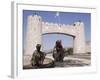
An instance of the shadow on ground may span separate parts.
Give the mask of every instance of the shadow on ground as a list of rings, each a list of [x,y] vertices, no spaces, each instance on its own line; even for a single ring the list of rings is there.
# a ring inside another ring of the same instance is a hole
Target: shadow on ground
[[[24,66],[23,69],[33,69],[46,68],[51,68],[64,67],[77,67],[91,65],[89,64],[83,63],[82,61],[78,60],[73,60],[69,59],[71,60],[65,60],[62,62],[53,62],[53,63],[42,66],[38,67],[30,65],[32,64]]]

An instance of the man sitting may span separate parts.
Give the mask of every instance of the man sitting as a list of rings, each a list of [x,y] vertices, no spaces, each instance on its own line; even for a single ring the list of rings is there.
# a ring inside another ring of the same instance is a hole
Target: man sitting
[[[42,45],[38,44],[36,45],[36,49],[33,53],[31,61],[32,66],[34,66],[41,67],[43,64],[44,58],[45,60],[45,55],[41,50],[40,52],[41,46]]]
[[[53,51],[53,56],[54,60],[58,62],[62,62],[64,58],[64,51],[63,47],[61,43],[61,40],[57,40]]]

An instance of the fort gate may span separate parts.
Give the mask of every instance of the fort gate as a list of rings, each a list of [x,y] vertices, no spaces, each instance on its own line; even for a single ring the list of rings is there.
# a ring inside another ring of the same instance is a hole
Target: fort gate
[[[73,49],[74,54],[82,53],[86,53],[85,46],[85,38],[84,27],[84,23],[82,22],[76,22],[72,25],[59,24],[44,22],[42,21],[42,17],[37,15],[33,15],[35,16],[28,16],[27,25],[26,41],[26,47],[24,55],[32,55],[34,50],[36,49],[35,46],[36,48],[36,44],[41,44],[42,42],[42,35],[47,34],[55,33],[60,34],[68,35],[73,37],[74,44]]]

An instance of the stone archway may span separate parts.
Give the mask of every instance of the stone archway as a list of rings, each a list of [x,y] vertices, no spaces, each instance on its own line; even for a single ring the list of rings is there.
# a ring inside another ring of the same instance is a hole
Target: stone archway
[[[32,55],[33,51],[35,50],[36,44],[41,44],[42,40],[41,42],[42,34],[57,33],[67,34],[74,37],[74,54],[82,53],[86,53],[85,46],[85,38],[84,27],[84,23],[82,22],[76,22],[72,25],[70,25],[60,24],[60,25],[52,23],[44,22],[42,22],[42,17],[36,15],[32,16],[28,16],[28,22],[27,20],[28,24],[27,33],[26,46],[26,50],[24,54],[25,55]]]
[[[56,41],[60,40],[63,48],[64,48],[65,52],[66,51],[71,48],[73,49],[73,44],[74,46],[73,42],[75,37],[71,35],[63,33],[57,33],[53,32],[55,33],[46,33],[42,34],[42,48],[41,48],[43,52],[48,53],[52,52],[52,49],[53,51],[56,44]],[[51,46],[48,46],[49,45]]]

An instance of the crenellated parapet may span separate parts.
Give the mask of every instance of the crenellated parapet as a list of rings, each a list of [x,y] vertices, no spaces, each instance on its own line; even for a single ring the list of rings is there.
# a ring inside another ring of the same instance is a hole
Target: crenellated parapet
[[[78,33],[79,33],[79,32],[82,27],[82,23],[80,22],[75,22],[75,23],[70,25],[68,24],[69,25],[63,24],[52,23],[46,22],[42,22],[42,32],[43,34],[52,33],[62,33],[74,36]]]

